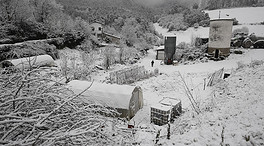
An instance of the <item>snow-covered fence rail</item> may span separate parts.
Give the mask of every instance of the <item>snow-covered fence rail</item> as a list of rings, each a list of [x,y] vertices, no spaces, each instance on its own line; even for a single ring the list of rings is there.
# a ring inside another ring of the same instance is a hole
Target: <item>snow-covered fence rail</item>
[[[207,86],[212,86],[216,84],[219,80],[220,78],[221,80],[224,70],[224,68],[221,69],[215,72],[211,75],[208,83]]]
[[[134,67],[126,68],[121,70],[115,71],[110,73],[110,81],[111,83],[124,84],[132,83],[139,80],[153,76],[158,74],[158,71],[152,72],[147,71],[144,67],[145,66],[132,66]]]

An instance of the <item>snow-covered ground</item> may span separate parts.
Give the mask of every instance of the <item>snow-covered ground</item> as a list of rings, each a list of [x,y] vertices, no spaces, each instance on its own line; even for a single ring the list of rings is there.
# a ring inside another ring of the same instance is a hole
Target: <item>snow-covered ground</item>
[[[260,60],[264,62],[264,49],[252,50],[253,49],[245,50],[243,55],[232,54],[225,60],[216,62],[212,61],[205,63],[198,63],[190,65],[182,65],[174,66],[160,65],[160,61],[155,59],[155,51],[150,50],[148,56],[141,60],[139,64],[144,66],[147,70],[152,71],[157,67],[162,75],[138,82],[134,84],[143,87],[144,107],[136,115],[132,120],[137,127],[143,127],[152,132],[137,131],[135,135],[135,140],[142,145],[154,145],[157,132],[161,128],[160,140],[157,144],[166,145],[226,145],[264,145],[264,118],[264,114],[262,110],[264,107],[263,88],[264,90],[264,68],[263,64],[259,66],[249,67],[248,66],[240,67],[244,64],[250,64],[256,60]],[[167,131],[167,125],[161,126],[157,126],[150,123],[150,107],[158,103],[164,97],[172,97],[180,99],[185,113],[171,125],[171,140],[166,139]],[[200,27],[199,29],[190,28],[186,31],[182,32],[171,32],[177,35],[177,44],[182,41],[187,42],[191,42],[191,38],[196,36],[203,37],[208,37],[209,29]],[[208,81],[208,76],[222,67],[228,72],[232,73],[230,77],[222,81],[215,86],[204,89],[204,80]],[[186,94],[179,74],[182,75],[203,113],[197,115],[192,108],[189,100]],[[245,25],[234,26],[234,29],[248,26],[250,33],[253,32],[259,35],[264,35],[264,25]],[[167,34],[167,30],[162,28],[155,24],[155,26],[159,33]],[[150,60],[155,60],[154,66],[155,67],[151,67]],[[251,8],[252,11],[256,8]]]
[[[227,142],[231,144],[235,144],[243,138],[238,136],[245,134],[251,135],[247,130],[243,131],[243,122],[242,117],[232,119],[229,121],[221,116],[231,116],[235,113],[240,112],[249,120],[251,114],[247,115],[248,111],[245,112],[244,106],[253,111],[252,104],[247,103],[250,102],[254,102],[252,100],[256,101],[258,97],[261,98],[262,92],[255,92],[255,87],[251,90],[250,88],[244,89],[248,92],[240,92],[244,90],[239,90],[239,96],[237,96],[240,105],[236,105],[235,99],[228,101],[229,97],[224,100],[216,97],[214,102],[218,108],[212,110],[214,112],[206,112],[194,118],[190,117],[194,112],[191,107],[190,102],[185,93],[179,74],[180,73],[184,78],[196,99],[200,104],[201,108],[208,106],[211,102],[213,88],[206,87],[206,90],[203,90],[204,80],[206,78],[208,82],[208,76],[215,71],[224,67],[226,71],[235,73],[239,63],[249,64],[255,60],[264,60],[264,50],[245,50],[245,54],[239,55],[231,54],[227,60],[217,62],[211,61],[207,63],[201,63],[190,65],[169,66],[165,65],[160,65],[160,61],[156,60],[155,61],[153,69],[150,65],[150,61],[155,59],[155,52],[150,51],[147,57],[141,61],[140,65],[144,65],[147,70],[153,70],[157,67],[162,75],[135,83],[143,88],[144,108],[140,111],[137,114],[132,120],[139,126],[146,126],[153,130],[162,129],[161,135],[166,136],[166,126],[156,126],[150,123],[150,107],[156,104],[164,97],[172,97],[181,99],[183,108],[186,112],[186,114],[172,125],[175,132],[173,132],[172,141],[167,141],[165,137],[161,143],[164,145],[178,144],[187,145],[185,144],[199,145],[219,145],[221,141],[221,135],[222,125],[226,126],[225,132],[229,133]],[[228,79],[228,84],[233,91],[238,86],[243,86],[234,80],[240,80],[234,75],[235,77],[231,76],[229,81]],[[189,127],[187,128],[192,132],[187,132],[180,136],[178,129],[184,120]],[[261,120],[258,116],[263,117],[264,114],[259,111],[254,111],[258,113],[253,116],[258,119],[257,123],[251,123],[252,127],[259,126]],[[137,140],[145,145],[152,145],[153,135],[146,139],[147,138]],[[249,69],[245,68],[240,74],[244,74],[247,76],[247,71],[254,71],[254,68]],[[237,129],[234,126],[233,120],[241,121],[242,124],[237,127]],[[263,104],[258,103],[259,104],[253,106],[258,110],[264,108]],[[245,84],[251,84],[255,81],[248,83],[253,75],[251,72],[251,76],[246,78]],[[264,89],[262,85],[264,81],[257,83],[261,86],[256,90]],[[231,105],[233,104],[237,106],[233,111],[229,111],[230,107],[235,108]],[[208,126],[212,121],[214,126],[208,128]],[[249,98],[250,94],[253,94],[254,99]],[[251,101],[243,103],[245,98]],[[251,79],[260,78],[263,76],[254,77]],[[231,137],[232,131],[236,137]],[[225,87],[222,82],[219,86]],[[258,74],[264,74],[263,70]],[[244,80],[243,75],[239,76]],[[217,118],[221,118],[218,122]],[[222,92],[220,89],[218,92]]]
[[[264,7],[247,7],[243,8],[239,8],[225,9],[216,10],[206,11],[204,12],[208,13],[210,18],[213,19],[218,19],[219,17],[219,10],[220,12],[220,18],[235,18],[240,22],[238,23],[242,24],[259,23],[264,21],[264,15],[262,15],[264,12]]]
[[[156,51],[150,49],[147,56],[139,61],[136,65],[144,66],[146,70],[151,71],[155,69],[159,69],[160,75],[134,83],[133,86],[142,86],[143,92],[144,106],[130,122],[135,123],[135,127],[136,131],[133,138],[135,142],[141,145],[155,145],[155,138],[158,130],[161,129],[160,139],[158,144],[165,145],[218,145],[222,144],[237,145],[264,145],[264,112],[263,114],[264,102],[263,98],[264,92],[264,65],[252,67],[241,67],[241,64],[250,64],[256,60],[260,60],[264,61],[264,49],[260,49],[256,50],[252,49],[245,50],[243,55],[232,54],[225,60],[216,62],[212,61],[205,63],[197,63],[189,65],[179,65],[175,66],[169,65],[161,65],[159,60],[155,60]],[[150,123],[150,107],[158,103],[164,97],[171,97],[180,99],[185,113],[173,123],[171,125],[171,140],[166,139],[167,131],[167,125],[162,126],[158,126]],[[209,28],[205,28],[199,27],[198,29],[190,28],[186,31],[174,32],[171,33],[177,35],[177,44],[181,42],[191,42],[191,38],[196,36],[203,37],[208,37],[209,32]],[[230,77],[220,82],[216,86],[204,88],[204,81],[208,82],[208,77],[215,71],[223,68],[227,71],[232,73]],[[104,82],[109,73],[130,66],[117,64],[111,67],[109,71],[100,70],[91,78],[97,82]],[[182,76],[198,104],[202,112],[198,116],[194,111],[184,89],[183,82],[179,75]],[[235,26],[234,29],[239,27],[247,26],[251,32],[264,36],[264,25],[248,25],[249,21],[246,25]],[[157,31],[163,34],[167,34],[167,30],[162,28],[155,24]],[[154,60],[154,67],[151,67],[151,60]],[[255,7],[250,9],[254,11]],[[234,15],[228,12],[230,16]]]

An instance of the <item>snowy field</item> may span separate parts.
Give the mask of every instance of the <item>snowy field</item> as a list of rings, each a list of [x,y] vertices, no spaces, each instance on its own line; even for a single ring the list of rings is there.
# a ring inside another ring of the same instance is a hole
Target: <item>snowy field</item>
[[[264,99],[263,101],[264,78],[263,80],[264,68],[263,64],[260,68],[243,68],[237,71],[238,65],[251,63],[255,60],[260,60],[264,61],[264,49],[251,50],[244,50],[244,54],[240,55],[232,54],[225,60],[216,62],[212,61],[205,63],[198,63],[190,65],[180,65],[176,66],[166,65],[161,65],[159,60],[155,59],[155,52],[151,49],[147,56],[136,65],[143,65],[149,71],[154,71],[155,68],[158,68],[161,75],[137,82],[131,85],[142,87],[143,91],[144,106],[130,122],[135,124],[137,131],[135,135],[135,141],[143,145],[154,145],[154,141],[157,131],[161,129],[161,139],[159,143],[163,145],[215,145],[219,145],[221,141],[221,132],[225,126],[225,142],[232,145],[239,143],[246,144],[242,136],[255,136],[252,140],[255,144],[259,144],[264,135],[257,127],[264,129],[264,113],[262,112]],[[166,140],[167,129],[167,125],[162,126],[158,126],[150,123],[150,107],[157,104],[164,97],[171,97],[180,99],[184,110],[185,114],[171,125],[171,140]],[[204,78],[208,82],[208,77],[215,71],[222,68],[232,73],[231,77],[224,81],[216,87],[207,87],[204,91]],[[186,95],[182,81],[179,76],[180,73],[183,77],[203,112],[203,113],[197,116],[192,108],[189,100]],[[101,82],[108,74],[101,71],[94,79]],[[112,68],[113,70],[126,67],[118,65]],[[151,60],[155,60],[154,68],[150,65]],[[209,106],[210,112],[206,110]],[[258,102],[257,104],[252,104]]]
[[[168,146],[175,145],[179,146],[184,145],[190,145],[195,146],[228,144],[232,146],[235,145],[264,145],[264,115],[263,110],[264,101],[263,97],[264,93],[264,68],[263,64],[259,66],[253,66],[249,67],[243,64],[249,64],[257,60],[264,61],[264,49],[245,49],[243,55],[232,54],[225,60],[216,62],[212,61],[205,63],[196,62],[195,64],[174,66],[170,65],[161,65],[159,60],[155,60],[156,51],[150,49],[147,56],[139,61],[136,65],[143,66],[150,72],[157,68],[161,74],[132,84],[134,86],[140,86],[143,90],[144,106],[130,122],[135,124],[135,133],[133,139],[137,144],[151,146],[155,145],[155,139],[158,130],[161,130],[160,137],[158,144]],[[167,125],[159,126],[150,123],[150,107],[158,103],[164,97],[171,97],[181,99],[184,114],[171,125],[171,140],[166,139],[167,131]],[[177,44],[181,42],[191,42],[191,38],[196,36],[203,37],[208,37],[209,32],[209,28],[198,27],[198,29],[190,28],[186,31],[174,32],[170,32],[177,35]],[[208,77],[214,72],[222,68],[227,72],[231,72],[231,76],[225,80],[223,80],[216,86],[204,88],[204,81],[208,82]],[[100,70],[91,78],[97,82],[105,82],[110,72],[129,67],[128,65],[122,65],[119,64],[111,66],[109,71]],[[236,26],[233,29],[248,26],[250,33],[256,33],[257,35],[264,36],[264,25],[248,25],[249,23],[258,22],[263,19],[261,15],[258,20],[244,22],[243,20],[237,17],[238,20],[245,24]],[[202,113],[198,115],[194,112],[184,89],[183,80],[179,77],[181,75],[191,91],[200,108]],[[235,9],[229,9],[228,14],[231,16],[240,12],[232,13],[229,11],[244,11],[244,9],[253,13],[255,9],[264,10],[263,8],[240,8]],[[163,34],[167,34],[167,30],[162,28],[155,24],[157,31]],[[154,60],[154,67],[151,67],[151,60]],[[128,125],[125,124],[120,126],[126,127]],[[221,10],[223,14],[228,12]]]
[[[249,7],[245,8],[241,8],[223,9],[218,10],[204,11],[210,15],[208,16],[212,19],[216,19],[219,18],[219,10],[220,12],[220,18],[236,18],[239,22],[240,24],[244,24],[259,23],[264,21],[264,7]]]
[[[247,27],[248,27],[249,31],[249,34],[254,33],[258,36],[264,36],[264,25],[249,25],[252,24],[259,23],[264,21],[264,11],[264,7],[253,7],[251,8],[242,8],[226,9],[222,9],[220,10],[222,14],[220,18],[236,18],[239,22],[242,25],[233,26],[233,30],[238,28]],[[162,34],[165,35],[176,35],[177,37],[177,44],[181,43],[179,42],[184,42],[191,43],[192,38],[199,37],[204,38],[208,38],[209,34],[209,27],[200,27],[196,29],[192,27],[188,29],[185,31],[174,31],[168,32],[168,29],[163,28],[158,25],[158,23],[155,23],[154,25],[157,31]],[[211,19],[218,18],[218,14],[219,10],[213,10],[211,11],[206,11],[209,15]],[[226,14],[230,14],[227,17]]]
[[[242,55],[231,54],[226,60],[216,62],[212,61],[205,63],[197,63],[190,65],[182,65],[174,66],[160,65],[160,61],[155,59],[155,52],[151,49],[148,55],[137,65],[143,65],[147,70],[152,71],[157,67],[162,75],[134,83],[133,85],[140,86],[143,88],[144,107],[136,115],[132,120],[135,124],[137,128],[142,127],[149,130],[148,132],[140,130],[136,132],[135,137],[136,141],[142,145],[155,145],[155,137],[158,130],[161,129],[160,141],[158,143],[162,145],[218,145],[222,144],[237,145],[263,145],[264,137],[264,114],[262,111],[264,103],[263,95],[264,83],[264,65],[250,67],[246,66],[251,64],[256,60],[264,61],[264,49],[260,49],[256,50],[252,49],[244,50]],[[164,97],[172,97],[180,99],[185,113],[171,125],[171,140],[166,140],[167,130],[167,125],[161,126],[150,124],[150,107],[158,103]],[[208,37],[209,29],[200,27],[198,30],[191,28],[184,32],[173,32],[177,37],[177,44],[182,41],[187,42],[191,42],[191,36]],[[204,81],[207,81],[210,74],[224,67],[225,72],[231,72],[231,77],[221,82],[216,86],[204,88]],[[185,92],[182,80],[179,75],[183,77],[199,106],[203,112],[198,115],[193,110]],[[244,25],[235,26],[234,28],[240,28],[244,26],[248,26],[250,33],[254,32],[258,35],[264,35],[264,25],[247,25],[249,22]],[[160,33],[166,34],[167,30],[159,27],[156,23],[155,26]],[[154,67],[150,65],[151,60],[155,60]],[[241,11],[245,9],[238,8],[237,10]],[[250,8],[251,12],[256,8]]]

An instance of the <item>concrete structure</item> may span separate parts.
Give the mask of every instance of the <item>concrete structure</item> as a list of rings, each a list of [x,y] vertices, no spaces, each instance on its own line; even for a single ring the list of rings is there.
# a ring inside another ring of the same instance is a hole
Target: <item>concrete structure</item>
[[[232,34],[233,20],[234,19],[215,19],[210,21],[209,40],[208,50],[208,54],[212,54],[217,58],[220,56],[228,56],[230,53],[230,46]]]
[[[110,84],[98,83],[94,82],[89,90],[88,90],[82,94],[82,101],[89,103],[101,104],[101,105],[112,108],[116,109],[120,114],[120,117],[131,119],[137,112],[139,110],[143,107],[143,95],[141,87],[137,87],[125,85]],[[69,90],[70,89],[76,94],[78,94],[85,90],[85,89],[91,85],[91,82],[85,81],[74,80],[68,83]]]
[[[165,55],[164,46],[161,46],[157,48],[156,51],[157,52],[156,55],[156,60],[164,60],[165,59]]]
[[[95,35],[98,40],[102,43],[103,41],[108,44],[114,44],[119,45],[120,43],[121,38],[112,34],[105,32],[104,33],[103,24],[99,22],[95,22],[91,24],[90,25],[92,30],[92,34]],[[105,46],[104,44],[103,46]]]
[[[173,60],[173,57],[176,51],[176,36],[165,36],[165,45],[164,49],[165,55],[164,63],[167,64],[172,64]]]
[[[182,112],[182,108],[181,101],[177,99],[168,97],[164,97],[158,104],[151,106],[151,122],[153,122],[155,124],[160,126],[169,123],[167,122],[171,122],[169,120],[173,121],[173,119],[180,115]]]
[[[92,30],[92,34],[96,36],[98,38],[102,38],[103,32],[103,24],[98,22],[93,22],[95,23],[90,24]]]

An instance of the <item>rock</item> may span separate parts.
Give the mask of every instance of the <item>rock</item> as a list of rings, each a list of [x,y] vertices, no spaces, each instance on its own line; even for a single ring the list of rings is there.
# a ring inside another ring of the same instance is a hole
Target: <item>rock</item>
[[[257,41],[253,44],[254,48],[264,48],[264,40],[259,40]]]
[[[234,50],[233,53],[236,54],[243,54],[243,51],[241,50]]]

